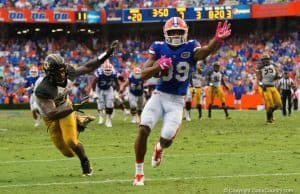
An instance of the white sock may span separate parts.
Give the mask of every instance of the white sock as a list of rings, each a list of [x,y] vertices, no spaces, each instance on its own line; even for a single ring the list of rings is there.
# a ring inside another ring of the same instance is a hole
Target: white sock
[[[155,147],[156,147],[156,150],[161,151],[162,151],[163,147],[162,149],[160,142],[158,142]]]
[[[103,114],[103,110],[98,110],[99,120],[101,117],[102,119],[104,115]]]
[[[136,173],[134,174],[140,174],[144,175],[143,167],[144,163],[135,163]]]

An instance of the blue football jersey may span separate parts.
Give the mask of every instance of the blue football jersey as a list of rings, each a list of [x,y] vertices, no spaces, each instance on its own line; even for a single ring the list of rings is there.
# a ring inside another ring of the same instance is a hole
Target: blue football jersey
[[[144,89],[143,84],[144,86],[144,80],[142,79],[137,79],[132,75],[131,74],[128,78],[129,82],[129,89],[130,93],[131,93],[136,96],[140,96],[143,95],[143,91]]]
[[[108,76],[104,74],[102,69],[100,68],[98,68],[95,73],[95,74],[97,78],[97,85],[101,90],[105,90],[109,89],[109,88],[114,86],[116,79],[117,81],[118,75],[114,70],[111,75]]]
[[[182,96],[186,95],[187,89],[189,85],[192,73],[195,69],[196,65],[196,61],[194,59],[194,53],[196,48],[200,47],[200,43],[196,40],[189,40],[189,41],[173,50],[166,42],[162,42],[156,41],[150,46],[149,53],[153,54],[157,58],[155,59],[160,59],[164,55],[172,58],[172,66],[168,71],[167,75],[161,77],[156,86],[156,89],[163,92]]]
[[[30,77],[26,77],[25,80],[25,88],[27,88],[35,85],[35,83],[39,77],[40,76],[34,77],[28,76]],[[33,93],[33,89],[32,89],[27,92],[31,94]]]

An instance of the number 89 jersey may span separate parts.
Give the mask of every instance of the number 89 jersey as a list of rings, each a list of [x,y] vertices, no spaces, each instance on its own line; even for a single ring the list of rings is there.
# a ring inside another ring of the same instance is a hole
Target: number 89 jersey
[[[173,49],[165,42],[161,42],[157,41],[150,46],[149,53],[155,55],[156,59],[160,59],[164,55],[168,57],[172,58],[172,65],[168,71],[167,75],[162,76],[156,85],[156,89],[163,92],[176,95],[185,96],[188,88],[192,72],[195,70],[196,62],[194,59],[194,53],[196,49],[200,47],[200,43],[195,40],[191,40],[180,46]]]

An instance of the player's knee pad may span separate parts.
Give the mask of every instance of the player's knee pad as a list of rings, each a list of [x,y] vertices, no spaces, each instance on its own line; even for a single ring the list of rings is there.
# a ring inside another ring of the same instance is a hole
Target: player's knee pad
[[[111,115],[113,112],[113,108],[107,108],[105,109],[106,113],[106,114]]]
[[[145,125],[140,125],[139,128],[139,134],[142,136],[148,137],[150,133],[151,130],[149,129],[151,128]]]
[[[132,115],[134,115],[138,112],[137,111],[135,107],[133,108],[131,108],[130,111]]]
[[[191,102],[186,102],[186,109],[189,110],[191,109]]]
[[[170,140],[162,138],[160,138],[160,143],[162,147],[163,148],[167,148],[172,144],[173,140],[172,139]]]

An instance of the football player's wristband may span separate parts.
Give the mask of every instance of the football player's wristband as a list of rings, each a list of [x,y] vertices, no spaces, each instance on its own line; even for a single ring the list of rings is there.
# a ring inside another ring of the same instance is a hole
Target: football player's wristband
[[[221,46],[224,42],[224,40],[216,36],[214,38],[216,42],[220,44]]]

